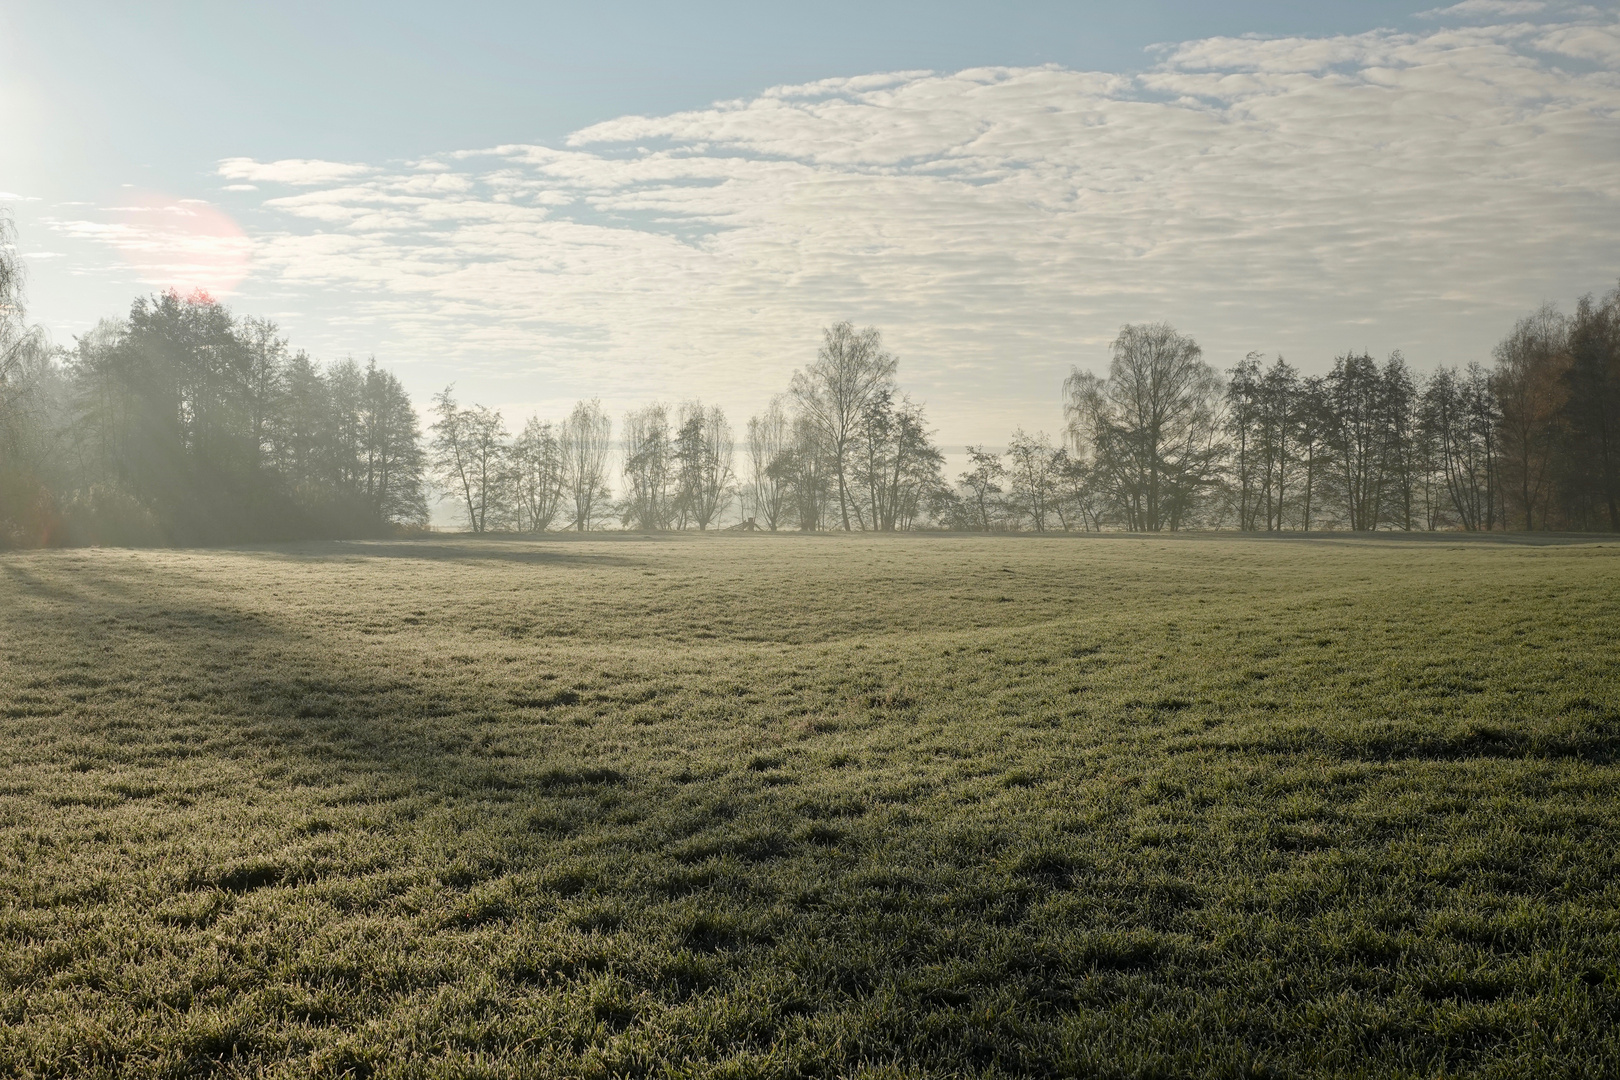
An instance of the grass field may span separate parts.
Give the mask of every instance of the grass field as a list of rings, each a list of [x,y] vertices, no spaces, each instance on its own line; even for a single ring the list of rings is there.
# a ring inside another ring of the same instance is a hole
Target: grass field
[[[1603,542],[715,536],[329,544],[218,551],[61,551],[0,555],[0,1074],[31,1076],[1609,1076],[1620,1070],[1620,547]]]

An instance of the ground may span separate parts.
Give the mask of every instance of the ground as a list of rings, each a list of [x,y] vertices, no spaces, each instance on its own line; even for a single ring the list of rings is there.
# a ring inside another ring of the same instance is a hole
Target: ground
[[[207,551],[90,550],[0,554],[0,1075],[82,1076],[1614,1076],[1620,1072],[1620,552],[1615,540],[1311,539],[730,535],[340,543]]]

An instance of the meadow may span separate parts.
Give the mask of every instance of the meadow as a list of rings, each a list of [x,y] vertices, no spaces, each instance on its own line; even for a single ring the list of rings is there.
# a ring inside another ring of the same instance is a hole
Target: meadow
[[[532,540],[451,538],[203,550],[71,550],[0,554],[0,1075],[37,1077],[1616,1076],[1620,1064],[1620,547],[1613,539],[817,536],[582,536]]]

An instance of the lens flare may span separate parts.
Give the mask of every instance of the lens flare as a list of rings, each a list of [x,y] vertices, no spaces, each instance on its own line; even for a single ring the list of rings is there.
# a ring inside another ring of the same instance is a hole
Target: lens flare
[[[123,223],[109,239],[145,282],[163,289],[173,289],[185,295],[200,291],[217,298],[231,295],[245,278],[250,270],[252,241],[230,215],[202,200],[177,198],[150,192],[130,197],[118,208]]]

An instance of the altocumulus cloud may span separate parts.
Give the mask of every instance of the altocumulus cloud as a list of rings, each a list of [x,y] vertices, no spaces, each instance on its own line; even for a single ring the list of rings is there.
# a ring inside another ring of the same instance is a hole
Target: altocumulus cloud
[[[574,133],[561,148],[510,145],[391,166],[233,159],[220,164],[221,178],[258,185],[276,230],[255,237],[255,267],[285,286],[352,298],[356,313],[384,324],[398,358],[434,358],[447,369],[544,378],[558,393],[600,392],[612,402],[695,394],[756,407],[814,347],[818,325],[841,316],[881,325],[944,429],[990,439],[1053,399],[1069,362],[1099,367],[1121,322],[1167,317],[1198,336],[1221,367],[1251,348],[1281,349],[1312,370],[1346,348],[1403,348],[1418,364],[1482,359],[1516,314],[1540,300],[1606,286],[1620,269],[1620,25],[1613,11],[1473,0],[1436,14],[1432,31],[1303,39],[1210,39],[1164,48],[1151,70],[1128,76],[1046,68],[897,73],[786,86],[696,112],[616,119]]]

